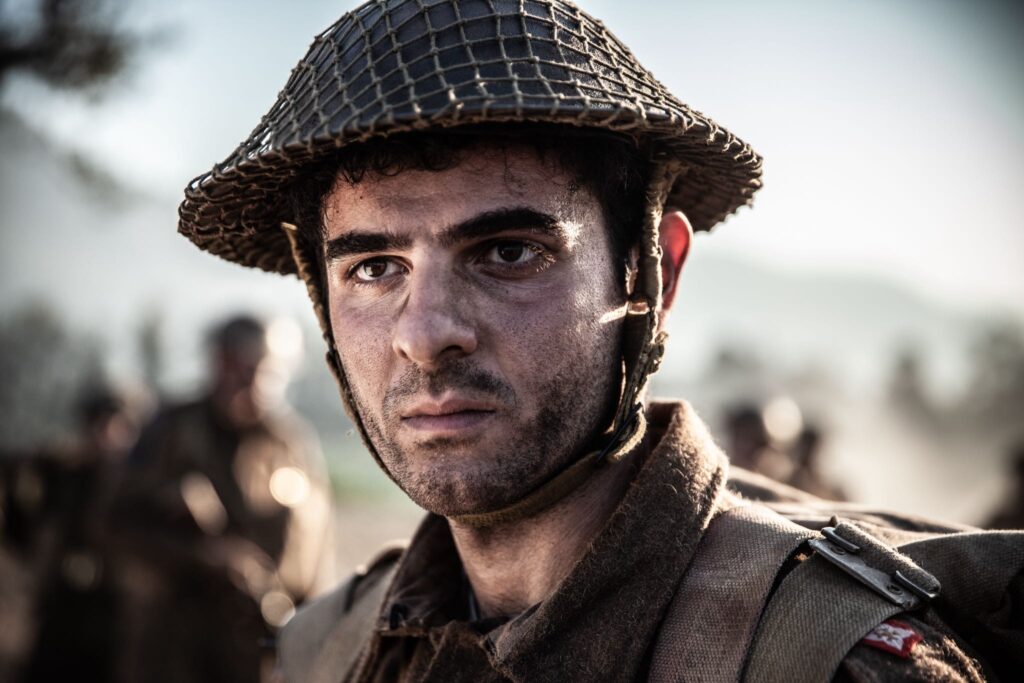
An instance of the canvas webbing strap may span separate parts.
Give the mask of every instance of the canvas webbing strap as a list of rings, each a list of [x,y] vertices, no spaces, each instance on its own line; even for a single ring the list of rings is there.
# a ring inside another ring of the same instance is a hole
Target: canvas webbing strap
[[[280,668],[284,679],[290,683],[337,683],[344,680],[367,649],[389,588],[399,565],[395,560],[388,569],[374,577],[374,584],[352,604],[348,604],[350,590],[343,589],[312,605],[287,626],[282,636],[279,651]]]
[[[901,611],[899,607],[876,596],[852,581],[836,580],[836,569],[819,557],[813,556],[786,577],[768,607],[754,647],[745,680],[769,683],[799,680],[813,683],[830,681],[842,660],[853,646],[874,627]]]
[[[783,564],[803,542],[817,535],[814,531],[799,526],[767,508],[734,501],[735,505],[714,518],[705,533],[663,621],[655,647],[649,677],[650,683],[680,683],[686,681],[719,681],[733,683],[739,680],[759,620],[777,574]]]
[[[923,603],[925,597],[912,594],[901,581],[891,579],[897,574],[922,593],[935,594],[941,589],[937,580],[895,549],[878,541],[852,524],[840,523],[830,530],[857,550],[844,550],[832,559],[826,559],[835,549],[828,550],[822,545],[817,552],[789,573],[771,598],[757,631],[744,680],[769,683],[799,680],[814,683],[831,681],[839,665],[853,646],[872,629],[893,615],[914,609]],[[859,565],[842,567],[843,557],[856,559]],[[870,580],[877,577],[890,577],[879,585],[869,586]],[[862,564],[864,576],[856,576],[854,569]]]

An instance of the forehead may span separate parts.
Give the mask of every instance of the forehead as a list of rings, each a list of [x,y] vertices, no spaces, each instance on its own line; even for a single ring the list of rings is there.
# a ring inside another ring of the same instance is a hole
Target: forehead
[[[460,152],[454,164],[442,170],[409,169],[389,176],[370,172],[355,184],[340,179],[324,199],[324,223],[328,239],[355,229],[384,229],[396,232],[426,234],[497,208],[529,207],[564,221],[583,222],[601,218],[597,199],[549,154],[543,158],[533,149],[522,147],[477,146]]]

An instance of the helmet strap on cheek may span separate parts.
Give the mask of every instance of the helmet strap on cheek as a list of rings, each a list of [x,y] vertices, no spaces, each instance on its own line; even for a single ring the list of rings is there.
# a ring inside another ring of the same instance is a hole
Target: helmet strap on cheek
[[[646,420],[643,408],[644,393],[650,376],[658,370],[664,354],[667,333],[659,329],[659,317],[662,301],[661,259],[664,253],[659,243],[659,229],[666,200],[681,170],[681,164],[652,156],[646,196],[637,267],[636,281],[624,321],[622,348],[624,376],[621,398],[610,430],[614,436],[609,444],[610,450],[602,460],[617,462],[639,445],[646,432]]]

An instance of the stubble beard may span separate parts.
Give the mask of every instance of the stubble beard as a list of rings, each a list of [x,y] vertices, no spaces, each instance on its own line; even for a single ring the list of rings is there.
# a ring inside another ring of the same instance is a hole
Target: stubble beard
[[[380,419],[367,406],[354,386],[352,396],[368,436],[390,476],[414,502],[426,510],[444,516],[475,514],[501,509],[521,499],[584,454],[606,428],[618,399],[620,376],[617,350],[606,347],[578,357],[590,361],[566,364],[556,370],[532,392],[539,407],[531,417],[522,415],[514,390],[501,379],[475,368],[467,359],[457,360],[429,375],[412,368],[386,392]],[[438,439],[403,447],[395,436],[401,420],[395,408],[403,398],[425,388],[436,394],[448,387],[472,392],[475,397],[490,397],[516,407],[510,411],[514,424],[509,424],[501,443],[488,441],[465,444]],[[458,461],[459,467],[443,466]],[[593,360],[606,357],[605,364]]]

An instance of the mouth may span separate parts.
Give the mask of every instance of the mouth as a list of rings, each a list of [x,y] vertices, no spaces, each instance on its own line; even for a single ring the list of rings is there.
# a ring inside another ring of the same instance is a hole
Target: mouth
[[[424,435],[435,436],[454,436],[481,426],[493,418],[497,412],[497,406],[483,402],[451,398],[440,401],[426,401],[418,403],[407,410],[401,417],[402,425]]]

